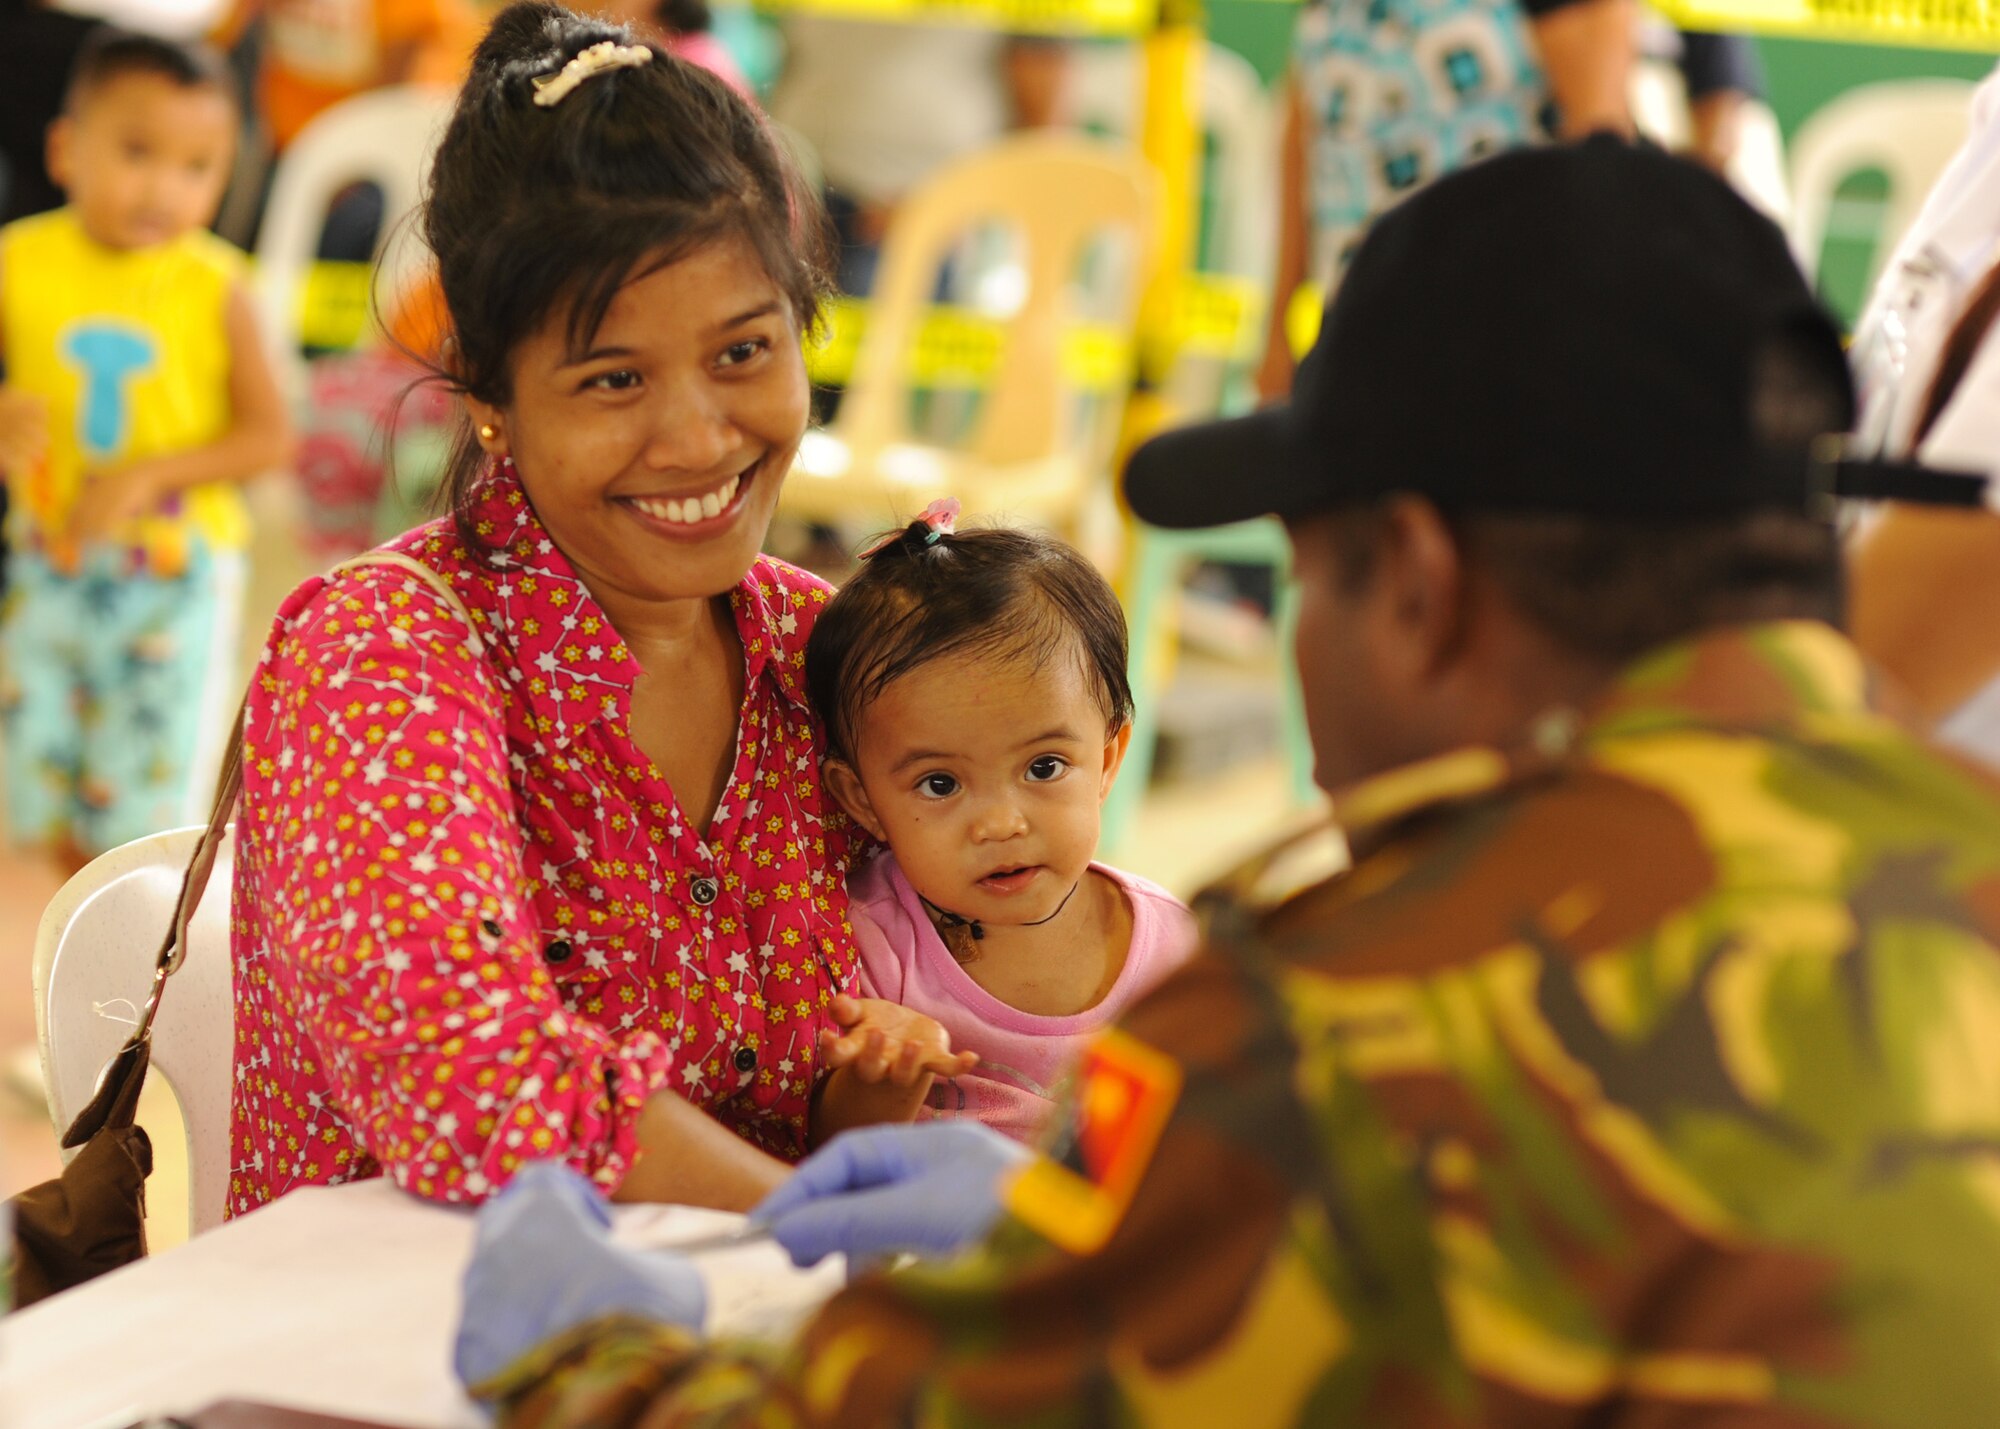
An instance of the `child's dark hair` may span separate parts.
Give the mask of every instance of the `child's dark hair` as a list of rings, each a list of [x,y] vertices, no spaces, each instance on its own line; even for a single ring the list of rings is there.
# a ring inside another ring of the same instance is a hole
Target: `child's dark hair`
[[[937,660],[982,656],[1023,658],[1037,667],[1073,652],[1080,660],[1112,730],[1131,720],[1133,701],[1127,673],[1127,629],[1121,605],[1104,577],[1077,551],[1054,537],[1023,529],[987,529],[934,537],[921,520],[865,562],[819,615],[807,647],[806,672],[810,696],[826,727],[830,754],[851,763],[858,718],[891,683]]]
[[[584,349],[622,284],[731,234],[749,241],[805,331],[814,327],[827,286],[824,212],[758,114],[717,77],[656,50],[651,63],[596,73],[555,105],[535,105],[536,79],[556,75],[576,54],[598,43],[636,44],[626,29],[546,3],[518,3],[499,14],[482,40],[437,154],[422,218],[424,236],[435,257],[452,328],[448,385],[498,407],[511,401],[509,357],[515,346],[557,312],[565,314],[571,347]],[[474,549],[480,544],[466,521],[471,497],[486,463],[467,419],[458,434],[441,495]]]
[[[82,46],[71,69],[64,100],[64,113],[74,116],[95,92],[111,81],[129,75],[153,75],[184,89],[214,89],[233,101],[234,91],[223,57],[206,45],[182,43],[106,26],[93,32]]]

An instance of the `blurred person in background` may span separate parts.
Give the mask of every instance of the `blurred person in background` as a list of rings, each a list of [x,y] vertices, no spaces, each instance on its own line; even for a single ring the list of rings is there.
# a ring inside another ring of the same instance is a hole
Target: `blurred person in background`
[[[0,54],[7,55],[9,90],[6,104],[0,104],[0,225],[59,206],[63,196],[46,169],[47,129],[61,112],[64,91],[77,54],[100,22],[93,18],[50,8],[34,0],[0,0]],[[5,486],[0,484],[0,593],[6,589],[8,549],[5,536],[8,504]]]
[[[1996,340],[1996,315],[2000,313],[2000,72],[2000,67],[1977,88],[1972,101],[1970,132],[1887,263],[1860,323],[1852,349],[1863,405],[1858,441],[1870,453],[1990,474],[2000,471],[2000,340]],[[2000,517],[1988,513],[1894,507],[1862,519],[1852,556],[1852,623],[1859,645],[1899,682],[1921,715],[1938,723],[1940,737],[2000,764]]]
[[[1289,391],[1294,363],[1287,323],[1291,296],[1307,281],[1332,290],[1373,220],[1422,186],[1480,157],[1553,138],[1631,132],[1628,90],[1636,43],[1633,0],[1306,0],[1296,20],[1290,75],[1284,92],[1279,184],[1280,228],[1264,357],[1256,381],[1261,397],[1274,401]]]
[[[1006,35],[967,25],[885,23],[798,12],[783,18],[786,60],[770,101],[771,115],[810,143],[823,169],[828,207],[841,245],[836,281],[842,292],[863,296],[871,289],[880,246],[899,200],[948,163],[986,148],[1010,130],[1042,127],[1056,122],[1067,63],[1067,45],[1061,40]]]
[[[220,39],[233,44],[254,22],[261,25],[257,104],[276,152],[281,153],[314,117],[338,102],[375,88],[416,81],[453,82],[477,33],[476,20],[460,0],[242,0],[225,23]]]
[[[0,224],[60,206],[63,194],[49,174],[46,162],[47,128],[60,114],[70,71],[87,38],[102,23],[94,18],[49,7],[36,0],[0,0],[0,53],[7,56],[8,99],[0,107]]]
[[[1675,60],[1685,84],[1689,121],[1688,154],[1720,174],[1726,172],[1740,149],[1743,116],[1746,104],[1764,98],[1763,70],[1754,45],[1746,34],[1678,31]]]
[[[407,83],[455,84],[478,35],[478,19],[467,0],[240,0],[218,33],[219,41],[232,47],[253,39],[258,57],[255,102],[275,162],[314,118],[340,102],[377,88]],[[363,181],[341,191],[331,202],[318,253],[323,260],[371,262],[386,218],[381,190]]]
[[[117,844],[192,820],[194,767],[205,727],[227,707],[248,519],[238,484],[286,460],[289,432],[246,289],[242,255],[206,231],[228,178],[238,119],[219,58],[204,49],[107,29],[94,37],[78,61],[62,115],[49,134],[49,167],[68,204],[0,229],[0,347],[8,377],[0,392],[0,463],[10,491],[13,590],[0,623],[8,821],[15,839],[47,845],[71,869]]]
[[[607,0],[596,11],[614,22],[627,25],[638,34],[657,43],[671,55],[713,72],[746,100],[756,103],[755,92],[739,63],[713,31],[714,18],[708,0]]]

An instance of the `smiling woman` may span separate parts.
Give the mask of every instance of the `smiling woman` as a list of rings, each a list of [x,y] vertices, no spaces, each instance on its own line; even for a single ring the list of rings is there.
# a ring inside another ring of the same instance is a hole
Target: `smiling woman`
[[[844,889],[848,827],[819,785],[819,744],[799,666],[825,587],[758,552],[808,416],[800,334],[815,319],[822,286],[820,217],[752,111],[720,82],[605,25],[544,4],[506,10],[482,44],[438,156],[424,223],[452,320],[450,380],[469,411],[448,484],[451,513],[388,544],[448,582],[450,601],[413,571],[373,562],[306,584],[282,607],[248,715],[234,910],[238,1021],[232,1213],[302,1186],[380,1174],[435,1200],[481,1200],[530,1159],[559,1157],[621,1196],[747,1207],[802,1153],[828,1003],[851,984],[855,960]]]

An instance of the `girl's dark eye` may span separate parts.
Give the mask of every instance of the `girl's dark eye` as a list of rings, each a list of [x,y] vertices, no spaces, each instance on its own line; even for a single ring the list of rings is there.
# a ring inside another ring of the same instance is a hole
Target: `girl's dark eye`
[[[955,778],[947,774],[931,774],[924,777],[920,782],[919,788],[926,794],[935,798],[945,798],[956,792],[959,786]]]
[[[590,388],[619,391],[628,390],[639,385],[641,379],[638,373],[630,369],[619,369],[589,378],[585,385]]]
[[[723,365],[728,366],[739,365],[750,360],[762,352],[768,346],[763,339],[759,338],[733,344],[723,351]]]
[[[1036,782],[1046,782],[1059,778],[1067,768],[1067,762],[1058,756],[1044,755],[1031,762],[1027,771],[1029,779]]]

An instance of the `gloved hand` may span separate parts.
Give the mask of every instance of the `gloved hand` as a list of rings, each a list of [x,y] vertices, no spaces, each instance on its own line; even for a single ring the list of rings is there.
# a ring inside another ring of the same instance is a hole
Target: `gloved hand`
[[[875,1126],[842,1134],[808,1159],[749,1215],[753,1224],[767,1225],[798,1266],[808,1266],[835,1252],[866,1256],[907,1251],[935,1255],[949,1254],[981,1240],[998,1218],[1007,1173],[1031,1158],[1029,1150],[974,1121],[934,1121],[917,1125]]]
[[[528,1351],[563,1332],[598,1317],[623,1312],[699,1330],[707,1311],[705,1284],[691,1260],[668,1252],[634,1250],[611,1243],[609,1206],[589,1180],[552,1160],[523,1167],[506,1189],[479,1211],[474,1254],[463,1278],[463,1309],[454,1349],[454,1370],[468,1388],[493,1378]]]

